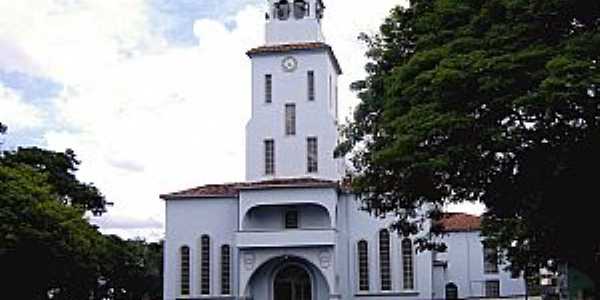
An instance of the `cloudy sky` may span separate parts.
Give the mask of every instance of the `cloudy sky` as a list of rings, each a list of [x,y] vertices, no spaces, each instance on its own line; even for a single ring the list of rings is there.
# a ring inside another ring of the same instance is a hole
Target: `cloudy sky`
[[[26,145],[36,145],[59,151],[72,148],[83,162],[78,176],[84,181],[95,183],[114,205],[106,217],[92,220],[105,232],[130,237],[162,238],[164,205],[157,195],[204,184],[244,180],[244,127],[250,112],[250,65],[244,51],[263,43],[265,0],[0,0],[0,121],[9,126],[9,134],[3,138],[4,148]],[[340,89],[341,115],[347,116],[358,100],[346,87],[353,81],[364,77],[364,46],[356,38],[360,32],[374,33],[391,8],[405,2],[401,0],[328,0],[324,30],[329,43],[333,46],[345,71]]]

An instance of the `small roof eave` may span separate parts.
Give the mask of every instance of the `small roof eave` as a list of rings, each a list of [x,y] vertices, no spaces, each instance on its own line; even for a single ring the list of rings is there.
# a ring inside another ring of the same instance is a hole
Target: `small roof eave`
[[[283,44],[279,45],[265,46],[254,48],[246,52],[246,55],[251,58],[255,56],[265,55],[277,53],[289,53],[293,52],[314,51],[319,51],[323,50],[327,51],[339,76],[343,74],[341,66],[331,46],[325,43],[319,42],[313,42],[311,43]]]

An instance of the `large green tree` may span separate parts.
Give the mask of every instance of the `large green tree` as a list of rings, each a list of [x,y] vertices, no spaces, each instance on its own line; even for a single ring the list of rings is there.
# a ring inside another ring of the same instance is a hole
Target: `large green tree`
[[[0,153],[0,267],[0,280],[3,284],[3,295],[12,299],[52,300],[93,299],[131,300],[148,299],[162,299],[162,243],[148,243],[139,240],[127,241],[115,236],[103,236],[96,226],[91,225],[85,215],[87,210],[97,215],[104,213],[108,204],[102,194],[93,185],[80,182],[75,175],[79,162],[72,150],[68,150],[64,153],[50,151],[38,148],[21,148],[11,151]],[[6,127],[0,123],[0,134],[6,133]]]
[[[343,153],[351,152],[355,170],[352,179],[354,189],[363,195],[365,208],[378,215],[393,212],[398,215],[397,228],[405,234],[419,231],[421,207],[431,208],[425,217],[437,219],[444,204],[466,201],[482,201],[488,209],[484,219],[484,234],[488,240],[505,250],[515,272],[550,262],[574,264],[600,280],[600,235],[594,233],[599,199],[596,184],[600,161],[600,2],[585,0],[413,0],[409,8],[394,8],[376,36],[361,36],[369,44],[366,79],[352,84],[362,100],[345,132],[347,140],[338,149]]]
[[[58,202],[53,188],[48,182],[46,176],[27,166],[8,167],[0,164],[0,266],[0,280],[3,284],[3,296],[14,299],[47,299],[49,292],[54,295],[54,299],[87,299],[91,290],[97,285],[96,280],[100,275],[98,266],[100,262],[98,247],[103,241],[103,237],[83,216],[83,211],[73,207],[67,207]]]

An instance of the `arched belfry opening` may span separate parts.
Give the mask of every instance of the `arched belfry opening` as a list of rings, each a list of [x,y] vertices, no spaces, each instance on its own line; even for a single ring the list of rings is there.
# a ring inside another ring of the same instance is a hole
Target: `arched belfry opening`
[[[272,0],[270,12],[267,13],[267,20],[274,19],[282,21],[293,20],[299,20],[307,18],[322,19],[325,6],[321,0]]]
[[[276,272],[273,282],[273,300],[312,300],[313,296],[312,282],[311,277],[305,268],[297,264],[290,264],[284,266]]]
[[[274,5],[275,14],[276,18],[283,21],[289,19],[291,8],[290,4],[288,0],[278,0]]]

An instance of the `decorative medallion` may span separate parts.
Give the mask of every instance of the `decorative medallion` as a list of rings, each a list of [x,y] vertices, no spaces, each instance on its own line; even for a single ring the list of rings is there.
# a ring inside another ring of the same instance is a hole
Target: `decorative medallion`
[[[328,269],[331,265],[331,257],[330,253],[326,251],[323,251],[319,253],[319,261],[321,268],[326,269]]]
[[[252,253],[245,253],[243,256],[243,260],[244,266],[246,270],[250,271],[254,268],[255,262],[256,259],[254,254]]]

